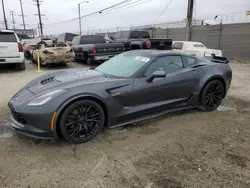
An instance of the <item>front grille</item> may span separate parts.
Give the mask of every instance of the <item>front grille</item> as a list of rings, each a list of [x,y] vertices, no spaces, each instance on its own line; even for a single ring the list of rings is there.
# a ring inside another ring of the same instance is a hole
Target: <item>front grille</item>
[[[22,118],[20,113],[14,112],[16,111],[11,110],[12,115],[14,119],[20,123],[25,124],[26,124],[26,121]]]
[[[57,82],[59,81],[54,78],[55,77],[50,77],[48,78],[47,78],[41,81],[40,83],[43,85],[45,85],[51,83]]]

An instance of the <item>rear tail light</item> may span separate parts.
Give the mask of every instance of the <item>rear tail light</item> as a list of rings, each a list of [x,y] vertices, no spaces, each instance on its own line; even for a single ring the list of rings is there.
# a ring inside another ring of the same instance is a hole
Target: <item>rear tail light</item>
[[[146,48],[151,48],[151,43],[152,42],[148,41],[146,43]]]
[[[96,54],[96,47],[95,44],[92,48],[92,54]]]
[[[18,41],[18,46],[19,52],[23,52],[23,47],[21,43],[19,42]]]
[[[122,49],[124,52],[126,50],[125,45],[124,43]]]

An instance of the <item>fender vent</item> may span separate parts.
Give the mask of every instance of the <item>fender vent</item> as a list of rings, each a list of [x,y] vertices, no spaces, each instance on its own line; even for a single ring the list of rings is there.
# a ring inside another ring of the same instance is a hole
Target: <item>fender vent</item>
[[[41,81],[40,83],[43,85],[54,83],[58,82],[60,81],[56,80],[54,77],[51,77],[47,78]]]

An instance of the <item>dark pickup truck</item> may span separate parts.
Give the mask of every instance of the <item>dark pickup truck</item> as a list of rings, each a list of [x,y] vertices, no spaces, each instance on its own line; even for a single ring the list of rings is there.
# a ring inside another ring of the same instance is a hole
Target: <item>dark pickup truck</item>
[[[148,49],[167,50],[171,50],[172,48],[172,39],[162,38],[150,38],[150,35],[148,31],[141,31],[135,30],[137,31],[122,31],[118,32],[112,37],[111,38],[113,41],[113,43],[119,42],[117,43],[123,42],[125,47],[125,51],[139,49]]]
[[[72,46],[74,50],[75,54],[75,60],[78,61],[82,61],[85,63],[90,64],[94,61],[98,61],[102,62],[109,59],[118,54],[122,53],[124,50],[124,44],[122,43],[106,43],[105,39],[101,36],[91,35],[88,35],[84,36],[76,36],[72,41]]]

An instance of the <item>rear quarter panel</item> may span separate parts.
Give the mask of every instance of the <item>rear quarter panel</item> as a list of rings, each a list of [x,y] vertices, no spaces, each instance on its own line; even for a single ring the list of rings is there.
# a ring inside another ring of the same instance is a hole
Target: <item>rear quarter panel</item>
[[[215,63],[210,62],[205,66],[203,66],[197,69],[196,72],[197,76],[201,79],[199,79],[199,83],[197,87],[197,91],[199,94],[208,82],[214,79],[223,79],[225,85],[226,93],[227,93],[231,83],[232,77],[232,71],[231,67],[227,64]]]

